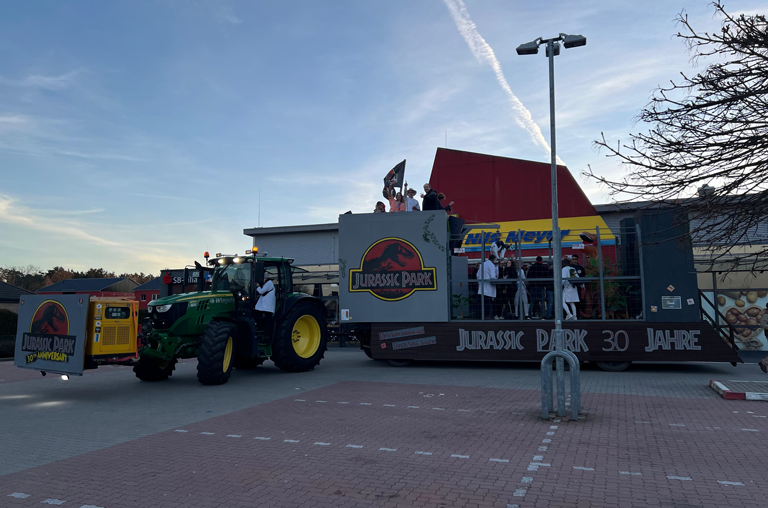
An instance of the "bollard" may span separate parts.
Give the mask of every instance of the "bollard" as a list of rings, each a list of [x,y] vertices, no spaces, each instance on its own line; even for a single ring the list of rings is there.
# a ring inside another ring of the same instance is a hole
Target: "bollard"
[[[542,419],[549,419],[550,413],[555,410],[554,403],[554,396],[552,384],[552,364],[555,359],[559,359],[567,361],[570,367],[571,375],[571,419],[577,422],[580,409],[580,369],[579,360],[573,352],[565,350],[549,352],[543,359],[541,365],[541,375]],[[559,415],[565,416],[564,389],[562,395],[558,393],[558,406],[557,411]],[[559,393],[564,386],[564,381],[562,385],[557,388]]]

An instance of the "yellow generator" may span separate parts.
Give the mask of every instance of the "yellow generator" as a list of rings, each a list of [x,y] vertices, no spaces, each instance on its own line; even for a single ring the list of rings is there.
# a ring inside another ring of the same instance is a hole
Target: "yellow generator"
[[[88,315],[86,323],[87,337],[85,353],[86,359],[86,368],[95,364],[104,363],[121,358],[126,359],[137,356],[138,312],[139,301],[116,298],[93,298],[89,301]]]

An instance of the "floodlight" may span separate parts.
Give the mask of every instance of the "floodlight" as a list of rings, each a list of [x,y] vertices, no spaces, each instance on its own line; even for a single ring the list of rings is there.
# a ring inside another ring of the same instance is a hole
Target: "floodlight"
[[[585,46],[587,42],[586,36],[578,35],[573,35],[561,34],[563,42],[564,47],[567,49],[575,47]]]
[[[516,48],[517,55],[530,55],[537,54],[539,45],[537,41],[533,41],[531,42],[522,44]]]

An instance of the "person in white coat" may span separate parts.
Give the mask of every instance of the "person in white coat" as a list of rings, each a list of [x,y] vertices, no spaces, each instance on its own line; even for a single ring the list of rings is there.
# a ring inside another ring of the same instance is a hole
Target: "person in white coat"
[[[579,302],[578,288],[567,279],[578,278],[578,274],[575,269],[571,266],[571,260],[566,257],[563,261],[562,275],[563,285],[563,308],[567,315],[565,319],[568,320],[576,320],[577,318],[575,303]]]
[[[478,294],[483,296],[485,317],[490,320],[494,313],[494,306],[496,295],[496,289],[495,285],[489,282],[480,282],[478,285]],[[498,268],[494,263],[496,257],[492,253],[487,260],[478,267],[476,278],[480,280],[490,281],[488,280],[498,279]]]
[[[258,316],[257,319],[263,322],[266,329],[269,329],[275,310],[276,300],[274,283],[268,278],[270,277],[265,272],[263,284],[256,283],[256,290],[260,296],[255,305],[255,310]]]
[[[526,278],[524,270],[521,268],[517,268],[516,263],[515,264],[517,271],[518,269],[517,290],[514,301],[515,314],[517,314],[522,304],[524,315],[524,319],[530,319],[529,308],[529,304],[526,285]]]

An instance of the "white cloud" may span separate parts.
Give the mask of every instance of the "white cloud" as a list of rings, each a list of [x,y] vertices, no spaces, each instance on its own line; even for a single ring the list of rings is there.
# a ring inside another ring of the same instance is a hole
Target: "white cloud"
[[[0,76],[0,85],[22,87],[41,88],[49,90],[61,90],[70,87],[74,82],[76,77],[80,71],[71,71],[64,74],[51,76],[39,75],[30,75],[21,79],[11,79]]]

